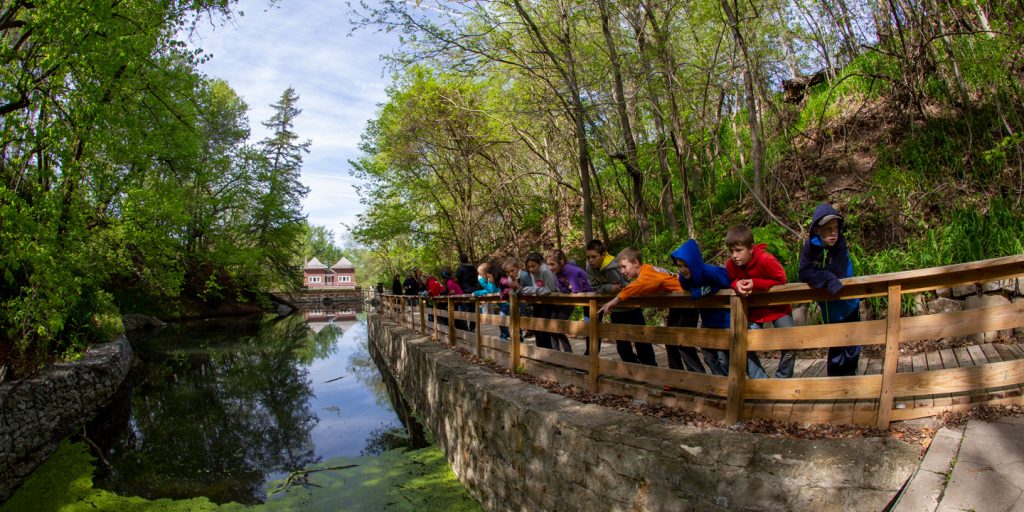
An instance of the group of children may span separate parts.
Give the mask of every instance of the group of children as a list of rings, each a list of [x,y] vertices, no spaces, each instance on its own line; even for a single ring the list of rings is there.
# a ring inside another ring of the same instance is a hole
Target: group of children
[[[636,296],[688,291],[693,301],[729,287],[739,295],[746,296],[786,283],[785,271],[777,259],[767,251],[765,244],[756,244],[752,230],[743,224],[728,229],[725,242],[729,256],[724,267],[705,262],[698,243],[691,238],[670,254],[678,273],[643,263],[641,252],[634,248],[624,249],[613,258],[600,240],[591,240],[586,247],[586,269],[580,268],[560,250],[549,250],[543,258],[539,253],[529,253],[523,266],[516,257],[504,260],[497,276],[490,273],[492,265],[486,263],[477,267],[475,287],[467,291],[459,279],[448,279],[447,294],[477,294],[500,293],[504,299],[510,294],[580,293],[585,292],[612,293],[617,294],[600,308],[598,321],[606,314],[614,324],[645,325],[642,308],[628,305],[628,300]],[[800,252],[799,280],[836,296],[843,286],[840,279],[854,276],[844,235],[844,217],[828,204],[820,204],[813,213],[810,225],[810,236]],[[665,345],[669,368],[704,373],[706,364],[712,375],[728,375],[730,354],[725,350],[703,348],[703,365],[695,347]],[[667,325],[672,327],[730,328],[729,310],[721,308],[669,308]],[[749,329],[793,327],[794,323],[791,305],[749,307]],[[826,367],[828,376],[855,375],[861,346],[829,347]],[[840,299],[818,302],[825,324],[859,321],[859,299]],[[625,362],[657,366],[654,348],[649,343],[618,340],[615,345],[620,358]],[[565,320],[571,316],[574,307],[533,303],[529,316]],[[557,350],[573,351],[564,333],[535,332],[537,346]],[[778,379],[794,375],[796,353],[783,349],[775,375]],[[746,365],[749,378],[766,378],[767,374],[756,352],[748,352]],[[430,276],[425,276],[423,294],[434,296],[444,293],[440,283]],[[501,338],[509,339],[509,329],[502,325]],[[508,302],[502,302],[501,314],[508,315]]]

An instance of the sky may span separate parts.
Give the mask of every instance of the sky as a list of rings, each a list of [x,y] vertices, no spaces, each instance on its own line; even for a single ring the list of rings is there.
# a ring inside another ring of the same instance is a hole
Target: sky
[[[390,81],[380,57],[398,46],[397,36],[364,29],[351,34],[347,2],[327,2],[320,0],[279,0],[269,9],[266,0],[240,0],[237,8],[245,14],[217,27],[204,23],[190,41],[193,47],[200,48],[211,57],[199,70],[209,76],[226,80],[249,106],[250,142],[258,141],[269,135],[262,123],[274,113],[271,104],[277,102],[286,88],[293,87],[299,97],[298,106],[303,112],[296,120],[294,130],[302,140],[312,140],[310,151],[304,158],[301,181],[311,189],[302,207],[311,224],[325,226],[334,232],[339,246],[347,225],[354,225],[358,214],[364,210],[353,186],[358,181],[350,175],[349,160],[359,157],[357,146],[367,121],[375,117],[379,104],[386,99],[386,88]]]

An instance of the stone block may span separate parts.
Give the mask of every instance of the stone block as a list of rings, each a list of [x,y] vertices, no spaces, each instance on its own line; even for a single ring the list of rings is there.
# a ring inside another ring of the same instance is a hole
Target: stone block
[[[926,295],[919,293],[913,295],[909,300],[911,316],[919,316],[927,314],[928,309]]]
[[[983,293],[1002,292],[1006,283],[1002,280],[998,280],[996,281],[990,281],[982,283],[981,288]]]
[[[968,297],[965,302],[965,310],[970,310],[994,307],[1009,304],[1010,300],[1000,294],[992,295],[976,295]],[[1008,329],[1000,331],[990,331],[977,333],[970,336],[971,340],[976,343],[986,343],[994,341],[1000,336],[1009,337],[1013,335],[1013,329]]]
[[[946,474],[920,470],[913,478],[900,496],[897,503],[892,510],[896,512],[908,512],[931,511],[936,509],[945,486]]]
[[[950,312],[963,311],[965,306],[964,301],[947,298],[938,297],[928,302],[927,306],[927,310],[929,314],[945,313]]]
[[[957,454],[963,437],[962,429],[955,429],[947,427],[942,427],[933,439],[923,460],[920,467],[921,469],[944,475],[949,472],[954,458]]]
[[[805,304],[798,306],[794,307],[792,311],[792,315],[794,322],[796,326],[801,326],[810,325],[807,323],[808,317],[808,306]]]
[[[935,290],[935,292],[938,297],[945,298],[951,298],[952,296],[952,289],[948,288],[940,288]]]
[[[978,286],[973,284],[969,285],[959,286],[953,288],[951,294],[951,298],[962,299],[966,297],[978,294]]]
[[[865,300],[861,300],[859,304],[859,310],[860,316],[862,321],[873,320],[875,316],[870,306],[869,302]]]

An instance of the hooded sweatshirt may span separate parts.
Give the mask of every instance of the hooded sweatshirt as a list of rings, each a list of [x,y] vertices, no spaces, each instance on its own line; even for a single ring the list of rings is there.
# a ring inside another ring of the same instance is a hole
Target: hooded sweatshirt
[[[676,274],[665,269],[648,264],[642,264],[638,277],[627,286],[621,290],[617,296],[621,302],[635,296],[646,295],[661,293],[681,292],[682,289],[677,278]]]
[[[546,264],[541,264],[537,274],[530,274],[532,281],[532,286],[524,286],[522,290],[524,294],[544,295],[560,292],[556,276],[554,274]]]
[[[443,295],[447,292],[443,286],[435,277],[431,276],[427,278],[427,282],[425,287],[427,295],[434,297]]]
[[[599,269],[595,269],[588,265],[586,269],[588,280],[595,292],[602,293],[610,293],[613,286],[617,285],[623,287],[628,283],[621,273],[616,259],[611,254],[606,254]]]
[[[591,286],[586,272],[575,264],[567,261],[562,267],[561,271],[556,274],[559,290],[563,293],[577,293],[592,292],[593,290]]]
[[[785,284],[787,281],[784,269],[775,257],[766,251],[767,244],[758,244],[753,247],[751,260],[743,267],[737,266],[730,258],[727,262],[726,267],[732,288],[736,290],[736,282],[745,279],[752,279],[754,291],[766,291],[775,286]],[[748,310],[749,321],[759,324],[776,320],[791,313],[792,309],[791,305],[784,305],[753,307]]]
[[[854,276],[852,261],[849,257],[848,249],[844,234],[845,220],[831,205],[823,203],[817,206],[812,216],[810,227],[812,234],[814,228],[825,216],[835,216],[838,221],[838,235],[836,243],[831,247],[825,247],[819,235],[813,234],[804,244],[800,258],[799,279],[814,288],[826,289],[830,294],[837,294],[843,287],[840,279]],[[826,323],[844,320],[859,306],[859,298],[818,302]]]
[[[690,272],[690,278],[686,280],[681,272],[679,276],[679,282],[682,288],[690,292],[691,299],[695,300],[708,295],[712,295],[719,291],[730,287],[730,282],[726,268],[704,263],[697,240],[690,239],[670,254],[672,258],[684,261]],[[703,327],[712,328],[730,328],[730,315],[728,309],[718,308],[701,308],[700,313]]]
[[[467,294],[470,294],[479,289],[479,284],[477,279],[478,275],[476,267],[467,263],[463,263],[456,269],[455,276],[455,280],[462,291]]]

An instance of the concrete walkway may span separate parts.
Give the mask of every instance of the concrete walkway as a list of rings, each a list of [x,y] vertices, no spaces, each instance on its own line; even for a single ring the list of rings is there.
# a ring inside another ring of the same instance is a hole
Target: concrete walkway
[[[896,512],[943,512],[966,511],[987,512],[1024,511],[1024,417],[1005,417],[991,422],[969,420],[965,427],[957,428],[944,427],[938,432],[917,472],[911,479],[892,510]]]

